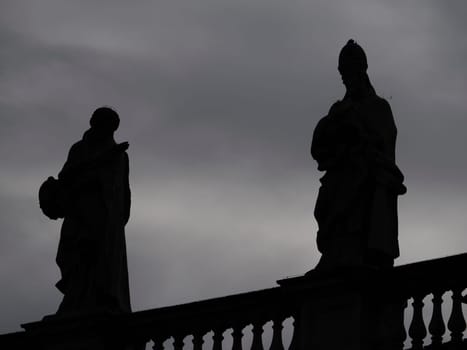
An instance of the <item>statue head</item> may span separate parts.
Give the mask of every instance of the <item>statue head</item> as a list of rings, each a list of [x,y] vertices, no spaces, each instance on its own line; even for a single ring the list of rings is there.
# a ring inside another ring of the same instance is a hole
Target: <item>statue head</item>
[[[350,39],[342,49],[339,54],[338,69],[341,75],[343,83],[347,89],[347,92],[351,94],[360,93],[368,89],[368,84],[372,88],[368,78],[367,71],[368,66],[367,62],[367,58],[365,53],[361,46],[356,43],[353,39]]]
[[[109,107],[100,107],[95,110],[92,115],[90,121],[91,129],[92,129],[100,133],[107,134],[111,134],[119,128],[120,119],[116,111]]]
[[[353,39],[350,39],[342,49],[340,52],[339,57],[338,69],[341,74],[344,72],[351,70],[363,72],[367,72],[366,71],[368,67],[366,54],[365,53],[361,46],[356,43]]]

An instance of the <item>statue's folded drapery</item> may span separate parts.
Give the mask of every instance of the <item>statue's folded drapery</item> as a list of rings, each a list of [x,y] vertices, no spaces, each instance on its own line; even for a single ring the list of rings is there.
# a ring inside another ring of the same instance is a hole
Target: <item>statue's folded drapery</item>
[[[317,238],[318,249],[324,255],[319,266],[340,265],[358,265],[364,263],[379,265],[392,264],[393,259],[399,256],[397,208],[397,196],[404,193],[403,176],[395,163],[396,128],[390,106],[387,101],[377,96],[371,88],[366,96],[354,100],[347,96],[333,105],[328,115],[321,119],[314,131],[311,153],[318,163],[318,169],[327,173],[321,178],[321,185],[315,209],[315,214],[319,227]]]
[[[131,312],[124,226],[129,218],[130,208],[129,167],[126,146],[116,144],[112,136],[104,137],[92,127],[84,134],[83,139],[73,145],[69,153],[68,158],[58,177],[67,192],[66,212],[61,231],[59,246],[56,260],[63,276],[56,286],[65,295],[57,314],[104,311],[117,312]]]

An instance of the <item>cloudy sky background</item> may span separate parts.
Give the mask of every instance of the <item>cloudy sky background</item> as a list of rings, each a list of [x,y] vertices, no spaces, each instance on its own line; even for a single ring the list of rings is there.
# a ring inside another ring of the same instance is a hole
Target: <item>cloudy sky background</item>
[[[133,309],[139,310],[274,286],[276,279],[305,273],[320,259],[315,244],[316,224],[312,215],[320,175],[308,152],[314,125],[344,93],[336,67],[338,52],[349,38],[355,38],[367,51],[370,77],[378,93],[391,103],[398,127],[398,163],[406,176],[407,193],[400,201],[400,264],[465,252],[467,248],[467,157],[467,112],[465,107],[467,47],[465,14],[467,6],[463,0],[362,0],[348,1],[326,0],[216,0],[114,1],[3,0],[0,6],[0,114],[1,118],[0,141],[0,333],[17,330],[20,323],[38,320],[46,314],[54,313],[62,297],[54,286],[60,275],[54,261],[59,237],[60,221],[49,221],[38,208],[37,191],[42,181],[60,170],[71,144],[81,138],[93,110],[100,105],[111,105],[120,113],[122,121],[116,139],[130,142],[131,183],[133,198],[132,217],[126,229]]]

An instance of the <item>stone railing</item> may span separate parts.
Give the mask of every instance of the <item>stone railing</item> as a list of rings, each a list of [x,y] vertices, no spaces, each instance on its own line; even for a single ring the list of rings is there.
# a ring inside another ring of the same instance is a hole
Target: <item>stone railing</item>
[[[454,256],[401,266],[385,271],[361,269],[349,269],[325,273],[312,271],[305,276],[278,281],[278,287],[241,294],[122,315],[92,315],[63,319],[48,317],[42,321],[23,325],[25,331],[0,336],[0,349],[37,349],[42,350],[107,349],[143,350],[148,343],[156,350],[170,349],[261,350],[266,347],[271,350],[284,350],[283,334],[288,334],[287,349],[345,350],[403,349],[404,345],[409,349],[467,349],[467,343],[463,338],[466,325],[462,308],[462,294],[467,285],[467,254]],[[450,308],[442,309],[443,296],[452,298],[444,303]],[[270,331],[263,335],[265,326]],[[425,300],[430,301],[424,310]],[[443,312],[449,316],[443,320]]]
[[[429,345],[431,349],[439,349],[444,342],[450,344],[452,349],[467,348],[467,342],[462,338],[466,328],[466,324],[463,309],[463,299],[462,294],[467,285],[467,254],[462,254],[445,258],[417,263],[398,267],[393,271],[391,283],[394,285],[393,290],[404,299],[411,300],[411,310],[405,310],[412,317],[407,317],[408,333],[411,349],[422,349],[425,341],[425,346]],[[446,305],[446,309],[441,308],[444,300]],[[426,311],[426,324],[424,318],[424,307]],[[443,313],[448,317],[443,318]]]

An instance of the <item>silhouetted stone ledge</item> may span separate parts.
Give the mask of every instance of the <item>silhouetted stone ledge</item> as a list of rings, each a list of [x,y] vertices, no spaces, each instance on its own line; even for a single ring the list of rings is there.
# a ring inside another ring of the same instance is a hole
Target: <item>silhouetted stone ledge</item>
[[[173,337],[175,350],[182,350],[185,336],[192,335],[193,349],[200,350],[206,333],[213,332],[213,348],[221,350],[224,332],[228,329],[233,329],[233,342],[238,346],[242,338],[242,329],[252,324],[252,350],[261,349],[263,326],[272,321],[273,329],[271,350],[282,350],[282,325],[285,319],[293,318],[294,329],[290,350],[304,349],[331,350],[343,347],[347,350],[402,349],[408,334],[413,349],[422,349],[427,332],[431,335],[431,348],[454,349],[466,349],[463,333],[466,327],[462,309],[462,294],[467,284],[465,269],[467,265],[467,253],[454,256],[400,266],[382,271],[369,269],[348,269],[325,272],[313,271],[304,276],[279,280],[277,287],[179,305],[118,315],[103,314],[85,315],[68,318],[46,317],[42,321],[23,324],[25,331],[0,336],[0,349],[42,349],[46,350],[103,349],[140,349],[151,340],[155,342],[155,349],[163,349],[162,343]],[[448,320],[444,320],[441,310],[442,296],[453,299]],[[406,330],[404,326],[404,313],[408,300],[412,301],[410,327]],[[423,320],[423,302],[429,303],[433,311],[427,328]],[[442,344],[446,329],[451,341]],[[432,301],[424,297],[430,294],[434,295]]]
[[[280,286],[287,287],[296,287],[300,289],[306,288],[331,287],[338,285],[353,284],[366,281],[373,284],[377,282],[392,290],[399,290],[404,293],[412,294],[415,290],[424,290],[438,286],[443,289],[446,286],[463,286],[467,284],[465,279],[460,278],[467,267],[467,253],[457,255],[397,266],[393,268],[379,269],[360,267],[345,267],[333,270],[312,270],[301,276],[279,280],[277,282]]]
[[[92,323],[97,324],[113,320],[118,315],[114,313],[96,312],[86,313],[66,315],[47,315],[40,321],[22,324],[22,328],[29,332],[41,332],[45,330],[59,330],[82,326],[84,324],[88,326]]]

